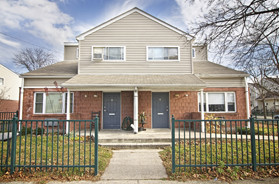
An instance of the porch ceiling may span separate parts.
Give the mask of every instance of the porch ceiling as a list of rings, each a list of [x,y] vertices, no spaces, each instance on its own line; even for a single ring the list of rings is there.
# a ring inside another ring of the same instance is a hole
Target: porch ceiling
[[[186,74],[166,75],[168,74],[162,75],[155,75],[151,74],[143,75],[129,75],[123,74],[121,75],[77,75],[73,77],[67,81],[62,84],[63,87],[72,88],[104,88],[111,87],[116,88],[120,87],[125,88],[129,88],[138,87],[147,89],[148,88],[158,88],[156,89],[165,88],[174,88],[172,87],[180,88],[184,88],[193,89],[202,88],[206,87],[206,84],[196,76],[193,74]]]

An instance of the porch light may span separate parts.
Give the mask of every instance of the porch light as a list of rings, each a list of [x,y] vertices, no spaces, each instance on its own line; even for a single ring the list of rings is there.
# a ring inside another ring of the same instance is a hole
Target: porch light
[[[85,98],[87,98],[87,95],[84,95]]]
[[[179,94],[175,94],[175,97],[179,97],[180,95]]]
[[[99,96],[95,94],[94,93],[93,97],[96,98]]]

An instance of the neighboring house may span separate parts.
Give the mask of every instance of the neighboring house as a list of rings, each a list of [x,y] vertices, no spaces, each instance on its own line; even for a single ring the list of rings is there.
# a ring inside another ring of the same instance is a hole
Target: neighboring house
[[[225,67],[208,61],[206,46],[194,45],[194,37],[175,27],[137,8],[134,8],[112,19],[77,36],[77,43],[65,42],[64,47],[64,61],[21,75],[24,79],[24,87],[21,116],[24,119],[43,119],[47,118],[74,119],[91,119],[91,112],[101,112],[101,129],[120,129],[122,120],[126,116],[134,117],[134,125],[138,125],[138,114],[145,112],[146,118],[146,128],[170,128],[171,114],[177,119],[204,118],[204,114],[211,114],[228,119],[246,119],[249,115],[249,108],[248,89],[245,81],[248,74]],[[200,101],[204,102],[204,107],[199,106]]]
[[[262,112],[263,110],[264,105],[267,111],[268,110],[270,112],[279,112],[279,96],[275,94],[278,93],[279,89],[278,82],[275,82],[269,79],[262,79],[262,85],[267,89],[271,91],[268,91],[263,88],[259,85],[253,83],[249,83],[250,92],[251,108],[254,111],[258,111]],[[279,79],[275,78],[272,80],[278,81]],[[274,93],[270,92],[272,91],[276,92]]]
[[[0,64],[0,112],[14,112],[18,110],[19,104],[18,105],[19,97],[19,88],[21,85],[21,80],[18,75],[4,66]]]

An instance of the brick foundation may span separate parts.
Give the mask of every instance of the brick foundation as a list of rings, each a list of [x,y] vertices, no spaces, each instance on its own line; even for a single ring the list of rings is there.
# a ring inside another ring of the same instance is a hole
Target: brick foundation
[[[131,117],[133,120],[134,115],[133,114],[134,104],[133,100],[134,102],[134,92],[132,91],[122,91],[121,94],[121,118],[123,122],[123,119],[127,116]]]

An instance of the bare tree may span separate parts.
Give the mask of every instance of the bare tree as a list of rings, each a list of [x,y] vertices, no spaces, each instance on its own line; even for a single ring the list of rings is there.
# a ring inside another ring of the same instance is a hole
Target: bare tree
[[[28,71],[32,71],[37,69],[54,63],[55,62],[53,54],[49,52],[39,48],[26,48],[24,49],[23,49],[16,54],[14,56],[13,61],[15,64],[27,69]]]
[[[279,4],[279,0],[208,0],[208,7],[210,10],[199,19],[194,26],[194,34],[199,35],[196,37],[202,37],[204,42],[213,47],[220,59],[225,55],[231,57],[236,68],[241,69],[249,73],[257,84],[265,90],[275,94],[279,95],[279,90],[274,88],[274,86],[264,86],[260,81],[265,78],[279,85],[279,80],[271,76],[277,75],[279,71],[279,60],[278,56],[279,52]]]

